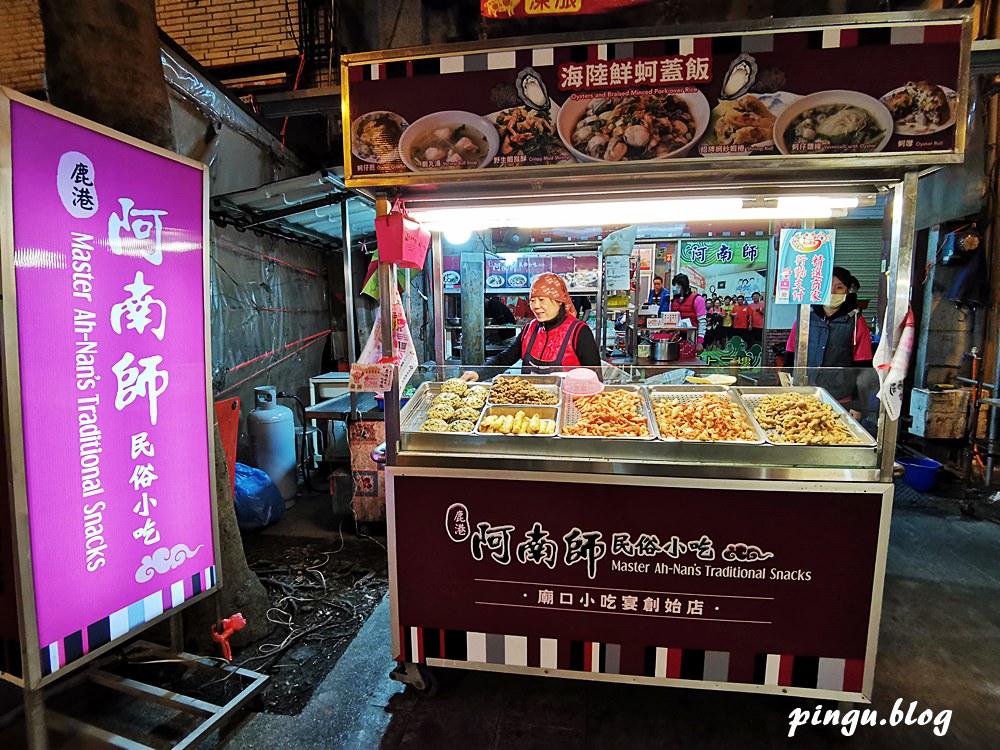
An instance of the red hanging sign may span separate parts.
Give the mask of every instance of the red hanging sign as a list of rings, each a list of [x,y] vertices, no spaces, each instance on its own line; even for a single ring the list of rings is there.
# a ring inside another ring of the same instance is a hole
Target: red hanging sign
[[[484,17],[501,19],[537,16],[595,14],[609,12],[651,3],[653,0],[481,0],[481,12]]]

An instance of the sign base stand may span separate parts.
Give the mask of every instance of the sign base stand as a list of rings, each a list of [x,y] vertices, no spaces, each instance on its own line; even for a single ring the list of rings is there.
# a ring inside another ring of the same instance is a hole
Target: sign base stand
[[[207,736],[218,729],[260,690],[268,679],[266,675],[219,661],[139,640],[128,648],[124,659],[117,657],[101,659],[49,696],[49,706],[44,705],[42,691],[25,692],[25,713],[28,747],[32,750],[45,750],[49,732],[66,734],[132,750],[150,750],[167,747],[178,750],[195,747]],[[156,710],[168,716],[171,724],[183,721],[184,735],[171,744],[160,738],[153,740],[137,727],[135,733],[144,739],[136,739],[125,734],[120,716],[112,723],[110,719],[121,707],[116,699],[105,714],[88,714],[85,719],[65,712],[64,706],[71,705],[75,694],[81,699],[96,688],[112,691],[128,702],[129,710],[146,713]],[[222,704],[191,696],[171,688],[123,675],[120,665],[174,663],[183,665],[186,671],[204,679],[203,685],[233,679],[244,687]],[[106,727],[97,725],[103,717],[109,719]],[[42,731],[32,731],[33,726]]]

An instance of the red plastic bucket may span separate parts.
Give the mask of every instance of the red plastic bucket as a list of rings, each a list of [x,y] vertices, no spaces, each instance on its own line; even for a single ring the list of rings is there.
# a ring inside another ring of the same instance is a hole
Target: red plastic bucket
[[[386,216],[376,217],[375,224],[380,261],[414,269],[422,269],[432,234],[397,206]]]

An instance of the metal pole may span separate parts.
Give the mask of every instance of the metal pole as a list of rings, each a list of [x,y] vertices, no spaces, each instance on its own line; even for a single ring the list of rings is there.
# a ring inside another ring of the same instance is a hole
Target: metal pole
[[[605,319],[606,308],[606,296],[604,286],[604,276],[603,267],[604,261],[602,249],[598,248],[597,253],[598,284],[597,305],[597,324],[599,328],[598,342],[599,346],[599,353],[601,357],[605,356],[607,352],[606,335],[607,327]]]
[[[993,450],[994,450],[993,443],[995,439],[998,422],[998,417],[997,408],[990,406],[990,415],[987,438],[987,458],[983,482],[984,487],[989,487],[992,477],[994,465]],[[993,373],[995,379],[1000,371],[1000,331],[998,331]],[[974,430],[978,430],[978,425],[973,425]],[[978,415],[978,409],[973,412]],[[996,396],[996,394],[991,394],[991,396]]]
[[[344,197],[341,204],[341,213],[343,248],[344,281],[347,322],[348,358],[349,363],[355,363],[358,352],[354,297],[354,288],[352,268],[352,249],[353,241],[350,217],[350,199]]]
[[[811,305],[800,305],[798,312],[797,333],[795,355],[794,384],[800,386],[807,385],[808,381],[807,365],[808,361],[808,351]],[[802,229],[810,230],[815,228],[815,221],[810,219],[802,221]]]
[[[443,366],[445,362],[445,300],[443,286],[443,246],[440,232],[434,232],[432,236],[432,246],[431,250],[432,262],[432,285],[431,289],[433,305],[434,358],[437,366]]]
[[[354,290],[352,266],[352,246],[353,242],[350,218],[350,199],[345,195],[341,200],[341,220],[342,226],[344,290],[345,296],[347,344],[347,353],[348,365],[355,363],[357,356],[357,335],[354,300]],[[350,409],[352,414],[357,411],[357,397],[356,392],[350,390]]]
[[[393,326],[392,303],[396,280],[396,269],[394,264],[380,262],[378,267],[382,350],[384,358],[394,354],[393,340]],[[393,367],[392,387],[384,396],[384,420],[386,444],[386,465],[395,465],[400,435],[399,382],[398,368]],[[389,201],[383,197],[376,199],[376,217],[388,215],[391,207]]]
[[[923,289],[923,300],[920,325],[919,329],[923,334],[920,339],[916,354],[914,387],[919,388],[926,387],[927,367],[927,351],[931,321],[933,316],[934,300],[933,289],[937,266],[936,257],[936,251],[939,243],[940,227],[936,224],[928,231],[927,248],[927,256],[928,270]]]
[[[905,316],[910,297],[915,236],[918,178],[918,172],[908,172],[901,183],[894,185],[891,204],[890,245],[890,259],[888,271],[886,320],[882,336],[889,336],[893,349],[898,343],[895,339],[896,324]],[[892,480],[896,441],[898,432],[898,420],[888,420],[884,405],[880,406],[878,434],[878,443],[882,451],[881,462],[881,480],[887,482]]]
[[[48,743],[43,690],[32,690],[26,686],[23,690],[27,740],[29,750],[47,750]]]
[[[169,620],[170,647],[176,653],[181,653],[184,649],[184,641],[183,618],[175,614]]]

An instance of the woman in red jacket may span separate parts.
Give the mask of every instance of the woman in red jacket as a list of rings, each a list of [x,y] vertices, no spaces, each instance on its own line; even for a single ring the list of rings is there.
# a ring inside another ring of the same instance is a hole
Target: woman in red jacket
[[[553,273],[543,273],[536,278],[530,290],[530,306],[535,319],[526,324],[514,341],[501,352],[487,361],[484,367],[462,373],[462,379],[476,381],[481,370],[491,367],[509,367],[521,359],[523,373],[541,373],[571,369],[575,367],[599,367],[601,363],[596,342],[590,328],[579,319],[563,278]]]
[[[670,311],[679,312],[681,321],[686,321],[692,328],[696,329],[696,353],[703,352],[707,325],[707,307],[704,297],[691,289],[690,282],[687,274],[676,274],[672,279],[672,290],[673,296],[669,303]],[[661,310],[663,310],[663,303],[661,302]]]

